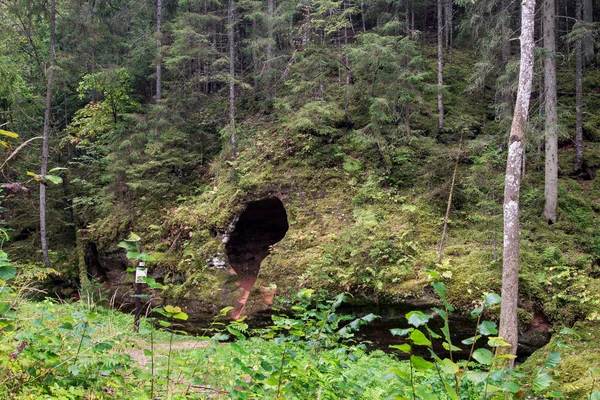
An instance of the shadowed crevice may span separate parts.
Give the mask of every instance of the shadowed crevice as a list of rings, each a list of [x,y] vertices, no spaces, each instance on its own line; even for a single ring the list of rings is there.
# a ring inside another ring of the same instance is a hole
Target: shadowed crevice
[[[228,260],[231,267],[239,277],[240,286],[246,291],[250,291],[256,281],[260,268],[260,264],[269,253],[270,247],[283,239],[289,227],[286,212],[282,202],[276,197],[249,202],[245,210],[241,215],[225,247]]]

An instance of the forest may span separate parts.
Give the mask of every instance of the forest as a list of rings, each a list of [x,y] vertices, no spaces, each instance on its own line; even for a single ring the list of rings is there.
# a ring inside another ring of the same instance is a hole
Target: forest
[[[0,213],[0,398],[37,399],[492,399],[531,398],[600,399],[600,88],[598,4],[592,0],[161,0],[0,0]]]

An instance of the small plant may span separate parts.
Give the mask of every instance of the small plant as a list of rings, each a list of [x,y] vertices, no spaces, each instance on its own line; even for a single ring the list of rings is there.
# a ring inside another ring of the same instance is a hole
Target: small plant
[[[509,395],[514,395],[519,398],[529,395],[539,395],[543,394],[547,397],[563,397],[559,392],[547,392],[552,380],[551,371],[560,363],[560,352],[556,349],[565,345],[561,339],[557,340],[543,367],[536,369],[532,383],[521,383],[526,376],[507,367],[507,360],[516,357],[499,351],[503,347],[510,346],[499,336],[496,322],[481,320],[485,309],[500,304],[501,298],[497,294],[491,293],[483,295],[481,304],[471,312],[471,317],[477,320],[474,336],[462,341],[463,345],[470,346],[467,361],[455,360],[454,353],[462,350],[452,342],[448,315],[455,310],[446,298],[446,288],[436,271],[428,271],[435,281],[431,284],[443,303],[444,308],[433,308],[430,315],[416,310],[406,314],[406,319],[411,327],[403,329],[391,329],[393,335],[407,337],[408,343],[389,346],[410,356],[410,369],[408,373],[400,370],[391,371],[391,375],[406,385],[393,392],[396,399],[439,398],[431,395],[432,390],[429,383],[425,384],[415,378],[415,372],[434,371],[439,378],[440,392],[450,399],[460,399],[463,393],[481,393],[480,399],[502,399]],[[427,324],[435,315],[443,319],[441,335],[433,331]],[[447,351],[449,356],[442,359],[433,349],[433,340],[441,340],[443,348]],[[413,354],[414,346],[425,347],[431,355],[430,360],[418,355]],[[477,348],[477,343],[486,337],[488,348],[482,347]],[[566,329],[560,332],[567,335],[573,331]]]

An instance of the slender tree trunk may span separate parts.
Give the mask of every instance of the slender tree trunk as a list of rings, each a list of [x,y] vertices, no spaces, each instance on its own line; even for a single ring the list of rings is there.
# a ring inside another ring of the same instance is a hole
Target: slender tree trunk
[[[502,48],[501,59],[503,68],[506,68],[510,59],[511,52],[510,43],[510,20],[511,12],[510,8],[511,0],[502,0],[501,7],[501,12],[500,16],[501,20],[502,44]],[[502,113],[507,116],[512,116],[512,98],[510,88],[501,88]]]
[[[594,62],[595,57],[594,42],[589,34],[583,39],[583,50],[584,58],[587,64],[590,64]],[[583,0],[583,21],[588,24],[593,22],[593,0]]]
[[[414,8],[415,10],[414,0],[411,0],[411,32],[414,33],[416,29],[415,26],[415,15]]]
[[[345,101],[344,108],[346,121],[349,122],[350,120],[349,112],[350,94],[350,84],[351,80],[349,63],[348,50],[348,35],[347,28],[348,27],[344,26],[344,55],[345,77],[345,85],[346,83],[345,92]],[[343,2],[343,10],[346,11],[346,4],[347,3]]]
[[[237,143],[235,125],[235,61],[234,59],[235,55],[234,46],[235,48],[234,37],[234,0],[229,0],[228,11],[228,35],[229,57],[229,70],[230,74],[229,81],[229,101],[230,133],[232,149],[232,154],[234,158],[237,156]]]
[[[41,164],[41,169],[40,174],[44,177],[47,173],[49,150],[50,119],[51,115],[51,100],[52,94],[51,90],[54,76],[55,54],[55,36],[56,14],[56,0],[51,0],[50,25],[50,50],[47,77],[45,107],[43,131],[43,138]],[[47,268],[51,268],[51,264],[49,254],[49,250],[47,238],[46,207],[46,183],[40,183],[40,226],[41,244],[44,264]]]
[[[162,58],[161,54],[162,38],[162,0],[157,0],[157,7],[156,16],[157,20],[156,25],[156,31],[157,39],[156,37],[157,53],[156,76],[156,101],[157,105],[161,100],[162,96]]]
[[[504,194],[504,240],[502,286],[502,297],[499,334],[505,341],[511,345],[510,349],[505,349],[505,353],[516,354],[518,343],[518,319],[517,315],[518,299],[519,251],[519,200],[520,192],[521,164],[523,152],[523,140],[527,124],[533,74],[534,50],[534,30],[535,0],[526,0],[521,7],[521,35],[520,39],[521,53],[519,84],[513,119],[510,133]],[[510,366],[514,365],[514,360],[511,360]]]
[[[444,16],[445,24],[444,22],[445,38],[445,46],[448,50],[448,59],[451,64],[452,57],[452,51],[453,29],[453,0],[445,0],[444,8],[445,8],[444,12]]]
[[[557,216],[558,157],[557,152],[558,140],[557,117],[556,61],[556,20],[555,15],[556,5],[555,0],[544,0],[543,7],[543,35],[545,51],[544,56],[545,127],[545,204],[542,218],[547,222],[552,224],[556,222]]]
[[[364,11],[364,0],[361,0],[360,6],[361,8],[361,16],[362,28],[363,32],[366,32],[365,12]]]
[[[578,39],[576,43],[576,136],[575,140],[576,154],[575,170],[576,172],[580,171],[583,165],[583,104],[582,93],[583,89],[582,85],[583,65],[583,57],[582,40]],[[576,18],[578,23],[582,21],[582,7],[581,0],[577,0],[577,14]]]
[[[268,40],[266,50],[266,60],[267,82],[267,99],[271,99],[273,95],[272,92],[271,62],[272,56],[272,50],[274,38],[273,28],[274,8],[274,4],[275,0],[268,0],[267,5],[267,18]]]
[[[437,31],[438,51],[438,116],[439,114],[438,123],[438,130],[441,131],[444,126],[444,116],[443,93],[443,0],[437,0],[437,25],[438,33]]]
[[[443,229],[437,256],[436,262],[439,263],[441,259],[442,254],[444,247],[444,243],[447,231],[447,228],[450,210],[451,209],[453,193],[455,185],[456,177],[461,154],[462,144],[462,135],[461,133],[459,144],[458,152],[452,177],[449,195],[447,203],[447,208],[446,213],[444,218]]]

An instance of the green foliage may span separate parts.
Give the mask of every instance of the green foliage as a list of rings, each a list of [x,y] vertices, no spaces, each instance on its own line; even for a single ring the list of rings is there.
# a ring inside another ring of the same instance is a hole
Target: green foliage
[[[461,342],[470,347],[467,361],[455,361],[454,351],[462,350],[451,342],[451,338],[448,312],[455,310],[446,299],[446,285],[436,279],[441,278],[436,271],[428,271],[434,280],[431,284],[444,305],[444,309],[435,308],[431,309],[440,316],[444,323],[439,333],[433,331],[428,325],[432,315],[417,311],[406,314],[406,319],[412,327],[405,329],[391,329],[393,335],[407,338],[408,343],[389,346],[410,355],[410,373],[399,371],[391,371],[391,375],[401,382],[402,386],[394,392],[394,398],[413,398],[417,394],[423,398],[474,399],[502,399],[512,395],[519,397],[544,394],[549,397],[562,397],[561,393],[549,391],[550,386],[553,381],[551,371],[557,368],[561,359],[560,352],[555,349],[567,347],[560,337],[543,365],[533,372],[533,379],[530,383],[526,381],[527,376],[506,368],[506,360],[514,357],[499,351],[502,347],[509,346],[501,337],[497,337],[498,331],[493,321],[482,321],[482,316],[486,308],[500,304],[501,300],[500,296],[490,293],[484,295],[479,306],[471,312],[471,316],[477,319],[475,335]],[[433,371],[437,372],[439,379],[435,393],[430,389],[430,383],[413,374],[413,371]],[[427,361],[423,357],[411,354],[413,346],[427,347],[431,355],[431,361]],[[442,340],[443,348],[448,351],[449,357],[442,359],[434,350],[432,340]],[[487,344],[493,351],[483,347],[476,348],[477,341],[487,338]]]
[[[131,79],[129,74],[124,67],[123,68],[109,69],[96,73],[84,75],[77,89],[80,98],[92,97],[94,95],[99,95],[103,97],[103,101],[99,103],[101,110],[111,115],[115,124],[119,115],[125,112],[135,105],[131,97]]]

